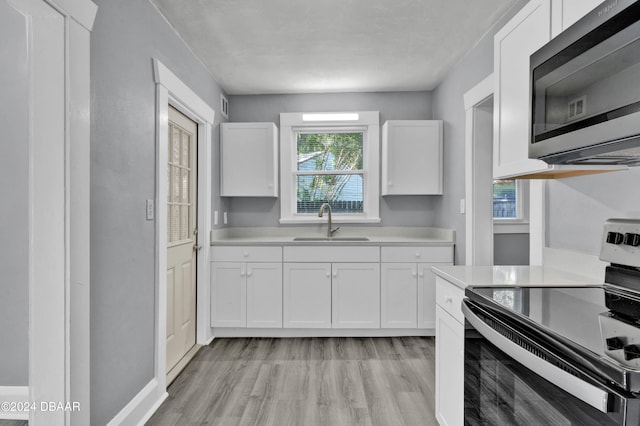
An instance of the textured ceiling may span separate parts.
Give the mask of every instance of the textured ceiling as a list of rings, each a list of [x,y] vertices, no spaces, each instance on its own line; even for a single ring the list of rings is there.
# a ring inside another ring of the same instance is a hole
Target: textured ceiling
[[[325,92],[433,90],[453,66],[517,0],[230,0],[151,0],[229,94],[304,93]]]

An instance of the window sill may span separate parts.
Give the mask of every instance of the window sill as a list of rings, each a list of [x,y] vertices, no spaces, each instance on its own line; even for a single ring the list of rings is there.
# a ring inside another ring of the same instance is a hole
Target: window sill
[[[280,218],[279,223],[282,224],[323,224],[327,223],[326,214],[324,218],[320,218],[315,215],[306,217]],[[332,215],[332,223],[336,224],[357,223],[380,223],[381,219],[377,217],[341,217],[337,215]]]
[[[501,221],[494,220],[493,225],[493,234],[522,234],[529,233],[529,222],[520,220],[499,220]]]

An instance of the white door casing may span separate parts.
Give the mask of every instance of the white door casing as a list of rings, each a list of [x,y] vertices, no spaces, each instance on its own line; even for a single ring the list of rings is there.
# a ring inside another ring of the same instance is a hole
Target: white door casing
[[[157,149],[156,162],[156,207],[166,204],[168,190],[167,186],[168,144],[168,109],[170,104],[197,124],[198,166],[199,171],[197,180],[198,194],[198,234],[197,243],[201,248],[196,254],[197,309],[196,326],[196,344],[208,344],[212,339],[208,307],[210,274],[209,265],[211,206],[212,130],[215,114],[214,110],[164,65],[154,58],[154,77],[156,84]],[[154,389],[156,404],[166,397],[166,294],[167,284],[166,280],[167,262],[167,218],[166,209],[158,208],[156,212],[156,296],[155,305],[156,309],[155,368]]]

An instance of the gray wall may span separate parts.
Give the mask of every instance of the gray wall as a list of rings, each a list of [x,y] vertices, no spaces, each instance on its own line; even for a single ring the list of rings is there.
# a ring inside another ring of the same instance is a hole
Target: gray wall
[[[502,234],[494,234],[494,265],[529,265],[529,233],[504,233]]]
[[[3,90],[0,108],[0,127],[2,131],[2,153],[0,160],[0,266],[2,273],[0,307],[0,386],[28,386],[28,221],[28,153],[27,149],[28,125],[27,91],[26,22],[24,17],[7,5],[6,1],[0,1],[0,86]]]
[[[154,317],[155,281],[154,264],[155,222],[145,220],[145,200],[155,198],[155,88],[152,69],[152,57],[158,58],[202,98],[218,112],[220,89],[211,76],[151,4],[148,0],[97,0],[98,11],[91,39],[91,393],[91,424],[104,425],[123,408],[154,376]],[[214,172],[214,209],[221,209],[218,193],[218,174]],[[215,136],[213,165],[218,162],[219,143]],[[213,135],[219,135],[217,125]]]
[[[364,110],[380,111],[380,123],[390,119],[432,119],[432,99],[431,92],[388,92],[386,93],[350,93],[235,96],[229,97],[230,107],[230,120],[236,122],[275,122],[279,127],[279,113],[284,112],[341,111]],[[380,198],[380,207],[381,225],[392,226],[436,226],[434,207],[435,200],[440,196],[389,196]],[[234,226],[277,226],[280,215],[279,199],[245,198],[229,198],[229,225]]]
[[[546,218],[547,222],[546,238],[548,247],[573,250],[593,255],[599,255],[604,221],[609,218],[640,218],[640,168],[635,167],[627,171],[561,179],[547,182]]]
[[[435,208],[437,215],[435,222],[439,226],[456,230],[456,264],[462,264],[465,260],[465,220],[459,209],[460,202],[465,196],[465,187],[464,183],[465,173],[464,165],[465,117],[463,98],[464,94],[493,72],[493,36],[512,16],[526,4],[526,0],[521,0],[478,42],[452,70],[433,93],[433,119],[444,119],[444,195],[435,201]]]

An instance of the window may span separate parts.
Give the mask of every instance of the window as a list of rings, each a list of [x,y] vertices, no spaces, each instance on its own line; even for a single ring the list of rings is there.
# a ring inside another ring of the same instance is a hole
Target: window
[[[317,215],[320,207],[323,203],[329,203],[332,208],[334,222],[379,222],[378,208],[379,203],[378,182],[379,137],[378,112],[360,112],[351,114],[343,121],[339,115],[333,114],[326,121],[322,121],[322,114],[281,113],[281,180],[282,184],[281,205],[281,223],[321,222]],[[306,122],[307,117],[314,117]]]
[[[502,179],[493,181],[493,219],[519,219],[518,203],[517,201],[518,195],[516,181],[515,179]]]
[[[527,180],[515,179],[501,179],[497,180],[493,180],[493,209],[494,233],[529,233],[528,218],[528,210],[529,200],[528,189],[529,183]]]

